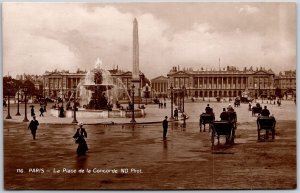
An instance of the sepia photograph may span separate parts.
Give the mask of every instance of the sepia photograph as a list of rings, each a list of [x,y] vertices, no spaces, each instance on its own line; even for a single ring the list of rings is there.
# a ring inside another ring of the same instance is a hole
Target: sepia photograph
[[[3,102],[3,190],[240,190],[297,190],[296,107],[297,25],[297,5],[293,2],[164,2],[83,3],[67,2],[53,3],[39,2],[6,2],[2,4]]]

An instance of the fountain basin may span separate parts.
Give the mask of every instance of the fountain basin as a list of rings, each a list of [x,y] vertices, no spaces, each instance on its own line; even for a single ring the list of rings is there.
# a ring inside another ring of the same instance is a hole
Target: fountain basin
[[[76,111],[76,117],[79,118],[97,118],[101,119],[110,118],[129,118],[132,116],[132,112],[131,110],[127,110],[113,109],[112,111],[102,110],[98,110],[82,109],[78,109],[80,110]],[[137,118],[144,117],[145,115],[145,109],[135,109],[135,117]],[[59,117],[59,109],[50,109],[50,113],[52,116]],[[71,110],[67,110],[66,112],[65,110],[65,117],[69,118],[73,118],[73,113],[75,113]]]

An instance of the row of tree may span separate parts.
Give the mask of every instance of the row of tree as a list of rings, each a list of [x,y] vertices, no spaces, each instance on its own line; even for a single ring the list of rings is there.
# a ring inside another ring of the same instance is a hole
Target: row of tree
[[[7,95],[14,96],[19,91],[25,92],[24,91],[25,86],[27,89],[27,95],[30,96],[35,96],[38,98],[42,97],[43,96],[43,92],[42,89],[36,89],[33,81],[29,79],[21,80],[13,79],[12,77],[8,76],[4,77],[3,78],[3,96],[9,96]]]

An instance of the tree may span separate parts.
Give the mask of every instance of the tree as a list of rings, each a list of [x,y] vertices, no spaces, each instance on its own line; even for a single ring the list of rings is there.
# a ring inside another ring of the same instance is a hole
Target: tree
[[[27,95],[32,96],[36,95],[36,90],[34,84],[31,80],[27,79],[26,79],[23,84],[23,87],[27,87]]]
[[[3,77],[3,95],[6,96],[9,94],[10,96],[14,96],[18,89],[19,85],[23,85],[22,84],[19,80],[16,80],[12,78],[10,76],[8,77]]]

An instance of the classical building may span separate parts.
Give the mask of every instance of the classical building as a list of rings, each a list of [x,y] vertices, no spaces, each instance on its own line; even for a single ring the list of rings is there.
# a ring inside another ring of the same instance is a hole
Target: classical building
[[[273,95],[275,91],[274,82],[275,73],[271,69],[267,70],[263,68],[257,69],[256,70],[244,68],[243,70],[239,70],[235,67],[231,66],[227,66],[226,70],[198,70],[186,69],[180,70],[176,67],[173,67],[168,74],[169,82],[168,88],[170,94],[170,86],[172,85],[174,91],[184,89],[187,96],[202,97],[230,97],[241,96],[246,93],[253,97],[263,95]]]
[[[282,95],[290,95],[294,96],[296,93],[296,70],[292,70],[288,71],[281,72],[277,75],[275,77],[275,88],[280,89]]]
[[[60,97],[69,98],[74,91],[74,87],[78,87],[77,86],[85,77],[87,71],[77,70],[77,72],[59,71],[56,70],[51,72],[46,71],[43,76],[43,88],[44,97],[55,98]],[[132,78],[132,72],[128,71],[123,71],[116,68],[109,71],[112,77],[113,84],[119,88],[123,88],[123,90],[130,91],[132,84],[131,82]],[[140,83],[142,86],[150,82],[146,78],[144,74],[140,72]],[[127,93],[125,91],[123,94],[125,99],[127,97]],[[77,89],[77,96],[79,94]]]
[[[55,70],[51,72],[47,71],[46,71],[43,76],[43,89],[44,87],[43,93],[44,97],[53,98],[58,98],[56,97],[65,98],[69,98],[72,94],[82,78],[86,75],[86,71],[77,70],[77,72],[71,73],[68,71],[59,71]]]
[[[160,76],[158,77],[157,77],[153,79],[151,79],[151,84],[152,96],[161,97],[166,97],[168,92],[168,78],[164,76]]]

